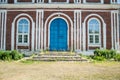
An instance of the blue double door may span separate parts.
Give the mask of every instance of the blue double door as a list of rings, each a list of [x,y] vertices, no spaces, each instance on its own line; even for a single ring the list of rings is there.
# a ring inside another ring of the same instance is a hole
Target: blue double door
[[[58,19],[55,19],[51,22],[50,27],[50,50],[53,51],[55,50],[60,51],[66,51],[67,49],[67,25],[66,21],[60,18],[56,18]]]

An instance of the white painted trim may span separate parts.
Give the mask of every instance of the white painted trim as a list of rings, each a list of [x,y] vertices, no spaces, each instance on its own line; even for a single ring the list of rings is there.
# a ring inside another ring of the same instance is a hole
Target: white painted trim
[[[14,0],[14,3],[17,3],[17,0]]]
[[[14,26],[15,28],[14,23],[12,23],[11,36],[11,50],[14,50]]]
[[[71,48],[69,48],[72,52],[73,49],[73,45],[74,47],[73,42],[74,38],[73,37],[73,28],[74,30],[73,25],[71,27]],[[72,24],[73,24],[72,22],[71,25]]]
[[[73,27],[74,31],[74,50],[76,50],[76,14],[78,13],[74,13],[74,29]]]
[[[115,25],[116,21],[116,13],[114,13],[114,39],[115,49],[116,51],[116,23]]]
[[[102,10],[80,10],[86,12],[111,12],[111,10],[106,10],[100,9]],[[10,9],[6,11],[28,11],[26,12],[33,11],[37,11],[34,9],[30,9],[18,10],[17,10]],[[79,9],[64,9],[61,11],[80,11]],[[44,11],[57,11],[59,10],[51,9],[44,9]]]
[[[49,0],[49,3],[51,3],[51,0]]]
[[[0,10],[0,14],[1,18],[0,16],[1,20],[0,19],[1,23],[0,25],[1,29],[1,39],[0,37],[1,41],[1,45],[0,49],[5,50],[6,48],[6,15],[7,11],[5,10]]]
[[[104,4],[104,0],[101,0],[101,4]]]
[[[117,49],[118,51],[120,46],[119,43],[120,43],[119,40],[119,34],[120,36],[119,32],[120,34],[119,29],[119,23],[120,25],[119,20],[119,12],[117,12]]]
[[[36,45],[35,50],[39,49],[38,48],[38,11],[36,11]]]
[[[111,20],[111,24],[112,30],[111,28],[112,32],[112,49],[118,50],[119,48],[119,24],[118,11],[116,10],[112,10],[111,13],[111,18],[112,16]]]
[[[76,33],[77,36],[76,38],[78,39],[75,39],[77,43],[76,44],[76,50],[81,50],[81,35],[82,31],[81,33],[82,30],[81,29],[82,25],[81,22],[82,24],[81,20],[82,22],[81,10],[75,10],[74,13],[75,17],[76,15],[76,20],[74,16],[74,22],[75,20],[74,24],[74,28],[76,26],[77,35]],[[80,48],[79,49],[79,47],[80,47]]]
[[[83,28],[83,51],[86,51],[86,31],[85,26],[86,28],[85,23],[85,22],[82,24]]]
[[[81,38],[82,34],[82,12],[80,10],[80,18],[79,16],[80,20],[80,45],[79,43],[80,47],[80,51],[82,48],[81,49],[82,45],[82,36]]]
[[[83,3],[86,3],[86,0],[83,0]]]
[[[37,9],[40,8],[45,8],[49,9],[54,8],[59,8],[57,7],[61,8],[66,9],[66,8],[75,9],[75,8],[79,10],[79,9],[83,8],[81,9],[92,9],[90,8],[95,9],[103,9],[101,10],[106,9],[119,9],[119,4],[56,4],[58,5],[54,4],[26,4],[28,5],[24,4],[20,5],[21,4],[0,4],[0,8],[6,9],[5,8],[9,9],[14,8],[15,9],[22,8],[26,9],[27,8],[32,9],[30,8],[35,9],[33,8]]]
[[[113,35],[113,12],[111,10],[111,35],[112,41],[111,39],[112,43],[112,48],[110,49],[114,49],[114,44],[113,40],[114,42]]]
[[[2,11],[0,11],[0,28],[1,32],[0,30],[0,37],[1,41],[0,44],[1,42],[0,48],[2,51]]]
[[[106,35],[107,37],[106,32],[106,25],[107,24],[103,23],[103,45],[105,50],[106,48],[106,41],[107,43],[106,39]]]
[[[2,43],[1,38],[1,34],[2,30],[1,32],[2,25],[1,27],[2,22],[1,21],[2,21],[1,12],[0,10],[0,41],[1,41],[0,44],[0,51],[2,48],[2,44],[1,46]]]
[[[3,37],[3,32],[4,28],[3,30],[4,26],[4,12],[1,13],[2,17],[2,22],[1,27],[2,25],[1,34],[1,47],[3,50],[3,39],[4,35]]]
[[[41,46],[41,12],[38,13],[38,19],[39,17],[38,22],[38,49],[40,50],[41,49],[40,44]]]
[[[78,45],[79,41],[79,31],[80,33],[79,26],[79,22],[80,24],[79,19],[79,12],[77,12],[77,24],[76,28],[77,34],[77,39],[76,37],[77,42],[76,40],[77,44],[76,42],[77,48],[76,48],[78,51],[79,47],[79,43]]]
[[[35,24],[36,23],[32,22],[32,38],[31,36],[32,39],[31,44],[32,42],[31,49],[33,52],[34,50],[34,46],[35,48],[34,43],[35,43],[34,40],[34,34]]]
[[[43,44],[44,36],[44,20],[43,22],[44,18],[44,11],[42,9],[41,14],[42,19],[41,32],[42,32],[41,35],[41,48],[43,51],[44,42]]]
[[[112,0],[109,1],[112,3]]]
[[[63,15],[70,21],[71,27],[71,37],[73,40],[73,30],[72,32],[73,27],[73,23],[70,17],[67,15],[63,13],[59,12],[60,13],[54,13],[49,16],[46,20],[45,22],[44,33],[44,50],[46,50],[46,30],[47,24],[49,19],[56,15]],[[73,50],[72,46],[73,42],[71,39],[71,46],[72,50]],[[68,49],[70,49],[69,46],[68,44]],[[49,28],[49,25],[48,26]],[[68,39],[69,39],[69,38],[68,37]],[[49,44],[49,43],[48,42],[48,44]],[[49,45],[48,46],[49,48]]]
[[[43,10],[38,10],[40,9],[36,10],[36,50],[43,50],[43,41],[44,43],[43,38],[43,16],[44,18]]]
[[[66,4],[67,3],[69,3],[69,0],[67,0]]]
[[[30,19],[32,23],[32,27],[35,27],[33,26],[34,22],[31,16],[27,14],[23,13],[18,15],[14,18],[14,19],[12,23],[11,36],[11,50],[14,50],[14,34],[15,22],[20,16],[26,16],[30,18],[28,19]],[[32,44],[31,49],[32,47],[32,51],[34,46],[32,42],[33,41],[34,43],[34,40],[32,40],[31,42]],[[32,36],[32,38],[33,38],[33,37]]]
[[[4,24],[4,50],[6,50],[6,27],[7,15],[7,11],[5,11],[5,12],[4,16],[5,14],[4,21],[5,19]]]

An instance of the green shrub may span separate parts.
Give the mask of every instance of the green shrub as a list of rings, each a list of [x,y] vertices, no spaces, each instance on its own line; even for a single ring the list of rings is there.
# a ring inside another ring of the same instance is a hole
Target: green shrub
[[[116,51],[114,50],[110,50],[110,58],[114,58],[115,55],[116,57]]]
[[[10,51],[4,51],[4,53],[2,55],[2,60],[11,60],[12,59],[10,53]]]
[[[17,51],[15,50],[13,51],[11,51],[10,55],[11,55],[13,60],[18,60],[22,58],[24,56]]]
[[[120,54],[116,54],[114,57],[115,62],[116,61],[120,61]]]
[[[24,56],[15,50],[13,51],[0,51],[0,59],[3,60],[18,60],[22,58]]]
[[[115,57],[116,55],[116,51],[114,50],[102,49],[103,50],[97,49],[94,51],[94,54],[92,58],[93,59],[101,61],[105,59],[111,59]]]
[[[106,60],[105,57],[101,56],[94,56],[93,59],[99,61],[105,61]]]
[[[0,59],[2,59],[2,54],[3,56],[4,51],[0,51]]]

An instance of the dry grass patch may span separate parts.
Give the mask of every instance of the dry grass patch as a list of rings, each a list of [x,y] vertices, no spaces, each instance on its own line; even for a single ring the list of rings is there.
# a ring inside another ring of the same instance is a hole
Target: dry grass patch
[[[80,62],[36,62],[26,61],[24,62],[0,62],[0,80],[120,80],[120,63],[118,62],[104,62],[94,63],[90,63],[84,62],[86,63]]]

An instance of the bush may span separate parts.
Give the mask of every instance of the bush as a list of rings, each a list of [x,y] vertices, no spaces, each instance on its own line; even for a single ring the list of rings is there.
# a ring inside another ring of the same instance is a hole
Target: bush
[[[116,54],[114,57],[115,62],[116,61],[120,61],[120,54]]]
[[[0,51],[0,59],[1,59],[4,52],[5,51]]]
[[[11,55],[13,60],[18,60],[22,58],[24,56],[17,51],[15,50],[13,51],[11,51],[10,55]]]
[[[101,56],[94,56],[93,59],[99,61],[105,61],[106,60],[105,57]]]
[[[10,51],[4,51],[4,53],[2,55],[1,59],[4,60],[11,60],[12,59],[10,55]]]
[[[109,50],[105,49],[101,50],[100,49],[96,49],[94,52],[94,54],[93,59],[101,61],[103,58],[103,60],[106,59],[110,59],[114,58],[115,54],[116,56],[116,51],[114,50]]]
[[[3,60],[18,60],[22,58],[24,56],[15,50],[13,51],[0,51],[0,59]]]

